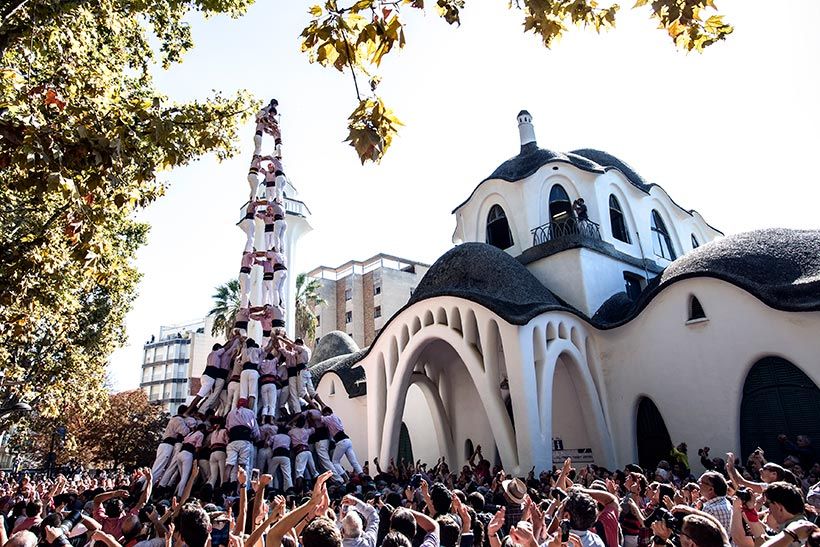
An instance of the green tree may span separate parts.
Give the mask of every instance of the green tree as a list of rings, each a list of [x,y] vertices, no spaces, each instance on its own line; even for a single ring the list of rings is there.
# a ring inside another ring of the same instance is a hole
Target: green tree
[[[71,400],[96,409],[106,401],[103,384],[108,357],[125,339],[123,320],[134,297],[139,276],[132,262],[136,249],[145,242],[147,227],[132,220],[134,211],[149,204],[165,191],[159,177],[161,172],[190,162],[209,152],[222,159],[236,152],[237,126],[259,107],[246,92],[185,103],[171,103],[154,85],[149,71],[156,57],[167,69],[193,45],[185,17],[189,12],[241,14],[253,0],[59,0],[0,0],[0,369],[9,380],[20,382],[11,392],[35,403],[40,416],[56,416]]]
[[[307,277],[305,273],[297,274],[296,282],[295,309],[296,331],[297,337],[303,338],[305,344],[312,346],[315,340],[316,332],[318,325],[318,319],[315,312],[315,307],[327,303],[319,294],[321,286],[319,280]]]
[[[208,316],[213,318],[213,322],[211,332],[214,336],[224,335],[226,338],[230,338],[231,331],[235,322],[236,315],[240,307],[240,289],[238,279],[232,279],[226,283],[218,286],[215,293],[212,297],[214,302],[213,307],[208,313]]]
[[[49,451],[54,448],[57,465],[79,463],[86,466],[111,467],[122,465],[128,467],[151,466],[167,417],[159,405],[150,403],[144,390],[138,389],[109,395],[105,397],[98,410],[91,410],[75,403],[69,403],[63,415],[55,417],[33,415],[18,427],[11,441],[12,449],[26,456],[29,465],[40,466],[46,462]],[[55,432],[59,426],[65,427],[66,435],[61,439]]]
[[[308,54],[311,62],[334,68],[341,72],[349,71],[352,76],[358,104],[349,118],[347,142],[355,149],[361,161],[380,161],[402,124],[376,92],[380,79],[377,72],[382,60],[392,51],[403,48],[406,42],[403,8],[419,11],[431,6],[450,25],[460,25],[460,14],[467,0],[325,0],[323,5],[314,5],[309,10],[311,20],[302,33],[302,50]],[[597,32],[614,27],[621,7],[615,3],[603,5],[597,0],[509,0],[509,6],[523,15],[523,29],[538,36],[546,47],[552,47],[571,26],[594,28]],[[658,22],[659,28],[666,31],[675,45],[685,51],[701,51],[730,34],[734,29],[723,20],[712,0],[637,0],[634,7],[648,9],[650,17]]]

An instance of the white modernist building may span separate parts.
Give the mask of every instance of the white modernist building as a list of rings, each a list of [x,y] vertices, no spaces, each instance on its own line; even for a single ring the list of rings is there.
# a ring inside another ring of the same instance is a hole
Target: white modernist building
[[[518,114],[521,153],[503,163],[456,208],[455,246],[432,265],[409,300],[385,325],[369,348],[324,360],[313,367],[321,397],[342,416],[359,454],[386,460],[400,453],[432,462],[441,455],[457,466],[478,443],[512,474],[548,468],[567,450],[611,469],[634,461],[650,467],[668,454],[673,442],[712,447],[713,453],[739,449],[744,458],[759,445],[774,459],[781,457],[777,434],[820,436],[820,231],[764,230],[726,237],[696,213],[677,205],[661,187],[647,182],[625,163],[602,151],[586,149],[564,154],[538,148],[529,112]],[[345,347],[338,332],[320,341],[317,355],[331,357],[323,344]]]

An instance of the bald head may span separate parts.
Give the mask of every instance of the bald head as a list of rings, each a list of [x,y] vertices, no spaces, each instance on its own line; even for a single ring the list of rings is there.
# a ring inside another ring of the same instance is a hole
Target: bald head
[[[20,531],[10,537],[4,547],[36,547],[38,543],[38,539],[36,535],[29,531]]]

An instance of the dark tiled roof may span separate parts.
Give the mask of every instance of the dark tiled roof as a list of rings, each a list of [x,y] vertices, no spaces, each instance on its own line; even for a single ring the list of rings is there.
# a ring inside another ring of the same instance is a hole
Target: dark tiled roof
[[[518,261],[500,249],[484,243],[465,243],[455,247],[444,254],[431,266],[414,291],[408,305],[437,296],[455,296],[476,302],[488,308],[512,324],[525,324],[534,316],[551,309],[564,309],[568,307],[545,287]]]
[[[331,331],[321,338],[314,349],[309,362],[309,366],[322,362],[334,357],[345,355],[358,351],[359,347],[355,342],[347,333],[340,331]]]
[[[636,171],[623,161],[608,153],[593,149],[580,149],[570,152],[569,156],[580,156],[588,159],[600,166],[607,168],[615,168],[625,175],[628,180],[635,186],[643,191],[648,193],[653,185],[644,180]]]
[[[604,302],[595,313],[591,319],[592,323],[598,325],[617,323],[630,315],[631,311],[635,307],[635,303],[624,291],[613,295]]]
[[[588,159],[576,155],[571,157],[560,152],[539,148],[535,142],[522,146],[519,154],[502,163],[491,175],[483,180],[498,179],[514,182],[526,178],[534,173],[545,164],[555,161],[573,164],[580,169],[603,173],[604,169]]]
[[[315,386],[317,385],[324,374],[329,373],[334,373],[339,376],[350,398],[354,398],[366,394],[366,386],[364,369],[360,367],[353,367],[368,353],[368,348],[344,355],[341,355],[333,357],[308,367]]]
[[[677,280],[698,276],[714,277],[725,280],[748,291],[773,308],[789,311],[820,310],[820,230],[763,229],[729,236],[707,243],[675,261],[660,275],[660,288]]]
[[[820,311],[820,230],[763,229],[729,236],[708,243],[677,259],[649,283],[636,303],[630,305],[624,293],[617,294],[603,303],[590,321],[599,328],[612,328],[632,320],[666,287],[676,282],[695,277],[712,277],[728,282],[745,290],[772,308],[785,311]]]

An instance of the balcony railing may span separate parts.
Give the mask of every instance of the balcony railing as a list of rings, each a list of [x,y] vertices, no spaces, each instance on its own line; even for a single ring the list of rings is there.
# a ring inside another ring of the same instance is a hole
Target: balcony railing
[[[601,240],[600,230],[599,224],[589,220],[580,220],[575,217],[560,221],[548,223],[531,230],[533,237],[533,246],[555,240],[576,236],[593,239]]]

